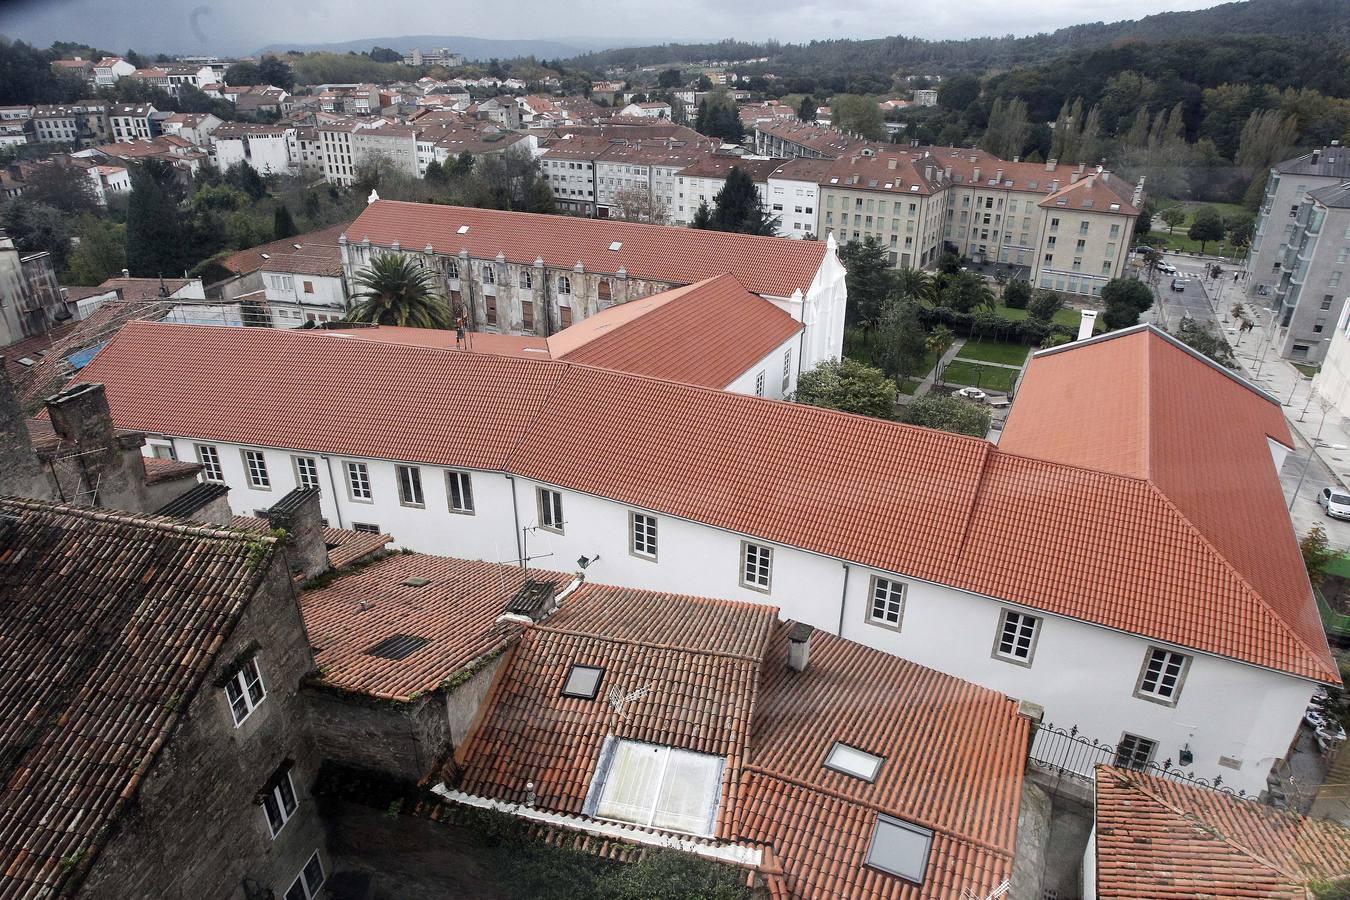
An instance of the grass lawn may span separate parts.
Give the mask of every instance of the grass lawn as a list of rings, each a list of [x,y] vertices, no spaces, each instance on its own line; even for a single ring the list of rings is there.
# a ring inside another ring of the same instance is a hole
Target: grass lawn
[[[1079,324],[1080,312],[1077,308],[1066,307],[1057,311],[1052,322],[1074,328]],[[1009,308],[1001,304],[995,310],[996,314],[1011,321],[1020,321],[1028,318],[1028,311],[1024,309]],[[1096,327],[1098,331],[1104,331],[1106,327],[1099,316]]]
[[[898,387],[899,392],[905,395],[912,395],[921,382],[921,379],[915,378],[909,378],[903,380]]]
[[[1005,392],[1012,390],[1015,376],[1019,373],[1012,369],[980,365],[957,358],[950,363],[942,373],[942,380],[946,383],[975,386],[985,390]]]
[[[1159,210],[1174,205],[1180,205],[1187,214],[1186,219],[1169,234],[1167,226],[1159,217],[1155,216],[1151,236],[1163,240],[1165,249],[1186,252],[1201,252],[1201,243],[1188,238],[1187,232],[1193,221],[1195,209],[1205,206],[1213,206],[1226,220],[1231,217],[1249,214],[1241,204],[1227,203],[1208,203],[1201,201],[1160,201]],[[1228,256],[1232,254],[1225,241],[1212,241],[1207,244],[1205,252],[1211,255]]]
[[[986,340],[979,341],[967,340],[957,354],[957,358],[999,363],[1019,366],[1024,365],[1029,349],[1026,345],[998,341]]]

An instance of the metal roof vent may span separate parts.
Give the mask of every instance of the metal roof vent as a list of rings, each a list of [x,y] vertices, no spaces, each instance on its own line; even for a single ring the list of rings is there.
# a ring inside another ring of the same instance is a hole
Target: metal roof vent
[[[405,579],[402,583],[402,585],[412,587],[422,587],[431,584],[431,580],[423,577],[414,577],[416,576]]]
[[[553,583],[528,579],[507,604],[505,614],[527,617],[536,621],[552,606],[556,588]]]
[[[404,634],[396,634],[376,644],[364,651],[364,655],[391,660],[401,660],[406,658],[429,643],[429,639],[420,636]]]

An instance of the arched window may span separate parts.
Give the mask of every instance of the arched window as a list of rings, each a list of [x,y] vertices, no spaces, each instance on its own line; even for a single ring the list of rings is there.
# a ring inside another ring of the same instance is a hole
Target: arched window
[[[557,291],[559,295],[569,295],[572,293],[570,280],[567,276],[561,275],[558,276]]]

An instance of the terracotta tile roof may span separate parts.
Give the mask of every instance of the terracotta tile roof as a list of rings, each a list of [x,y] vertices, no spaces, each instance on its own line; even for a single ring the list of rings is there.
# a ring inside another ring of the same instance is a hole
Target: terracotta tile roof
[[[804,673],[793,673],[786,664],[788,624],[778,628],[764,663],[735,839],[770,843],[783,866],[790,896],[806,898],[944,898],[989,895],[1011,872],[1028,725],[1009,698],[908,661],[819,631],[811,637],[809,666]],[[936,833],[928,870],[922,888],[864,866],[877,814],[885,814],[932,829]],[[884,759],[872,783],[827,769],[821,764],[836,740]]]
[[[540,808],[581,815],[606,736],[643,741],[724,757],[717,834],[725,839],[735,818],[736,791],[746,754],[760,660],[777,614],[773,607],[729,601],[702,599],[586,584],[564,601],[560,610],[541,625],[525,628],[506,670],[490,694],[482,724],[456,755],[464,771],[459,787],[469,793],[517,803],[525,798],[525,783],[533,781]],[[559,692],[572,664],[596,665],[605,669],[598,696],[592,700],[565,697]],[[621,704],[622,716],[608,698],[630,697],[643,689],[647,693]]]
[[[480,332],[468,333],[462,345],[455,330],[391,326],[378,326],[369,328],[326,328],[319,331],[348,339],[400,344],[446,350],[470,350],[474,352],[530,359],[550,359],[547,338],[531,335],[515,335]]]
[[[58,326],[43,334],[22,339],[0,348],[0,356],[4,357],[6,371],[12,381],[16,382],[25,377],[30,367],[19,360],[26,359],[36,362],[41,361],[54,342],[69,334],[76,326],[76,322],[69,322]],[[76,296],[67,299],[78,299]]]
[[[101,291],[119,290],[124,301],[156,300],[161,298],[161,288],[167,291],[167,295],[171,297],[190,285],[194,283],[195,279],[126,278],[114,277],[106,280],[98,286]]]
[[[152,484],[184,478],[195,477],[202,467],[199,463],[153,457],[142,457],[145,474],[145,484]]]
[[[796,404],[776,402],[570,363],[457,353],[273,329],[234,329],[132,322],[124,328],[78,377],[105,383],[114,421],[121,427],[193,438],[507,472],[916,578],[924,579],[1310,678],[1340,681],[1324,644],[1308,639],[1294,598],[1263,599],[1256,584],[1307,586],[1301,559],[1276,548],[1262,564],[1272,572],[1252,579],[1247,556],[1228,559],[1208,535],[1221,526],[1188,521],[1185,510],[1205,508],[1174,485],[1019,456],[976,439]],[[1179,429],[1168,452],[1179,477],[1195,465],[1206,478],[1211,459],[1190,449],[1209,438]],[[1214,438],[1239,447],[1250,441],[1251,418],[1216,425]],[[1267,461],[1249,472],[1254,495],[1279,490]],[[1033,361],[1021,394],[1035,396],[1037,377],[1054,378],[1039,357]],[[329,389],[304,395],[274,389],[299,377]],[[1209,393],[1177,382],[1185,408],[1208,402]],[[1175,358],[1203,382],[1209,365],[1187,355]],[[597,440],[614,449],[605,467],[592,464]],[[1053,408],[1057,428],[1067,428],[1061,406]],[[1272,508],[1269,529],[1288,519]],[[1234,535],[1226,544],[1240,549],[1246,539]],[[1071,350],[1088,357],[1098,343]],[[1306,617],[1317,617],[1308,593]],[[663,465],[651,468],[656,447]]]
[[[1039,205],[1047,209],[1061,209],[1079,211],[1089,210],[1094,212],[1111,213],[1134,217],[1140,212],[1130,201],[1133,187],[1118,177],[1112,178],[1109,172],[1094,173],[1078,179],[1049,194]]]
[[[925,167],[912,159],[910,154],[903,149],[894,150],[887,147],[875,151],[874,155],[855,154],[837,158],[821,182],[821,186],[841,191],[856,190],[911,195],[927,195],[941,190],[940,171],[935,168],[929,177]]]
[[[548,338],[548,345],[554,359],[715,388],[725,387],[802,329],[801,323],[767,300],[744,289],[734,275],[728,274],[616,306],[580,321]],[[778,377],[776,369],[768,374]]]
[[[775,121],[760,121],[755,127],[756,132],[774,137],[809,148],[827,157],[834,158],[856,152],[869,144],[862,139],[854,138],[834,129],[795,121]]]
[[[1120,768],[1101,766],[1096,770],[1096,872],[1098,897],[1155,900],[1207,897],[1238,897],[1268,900],[1304,900],[1313,882],[1350,877],[1350,829],[1333,822],[1315,820],[1208,789]]]
[[[679,285],[730,272],[736,275],[747,289],[766,296],[789,297],[796,289],[806,293],[826,253],[825,243],[699,231],[694,229],[382,200],[369,205],[346,232],[353,242],[369,237],[373,244],[387,247],[397,240],[404,247],[421,248],[431,243],[440,253],[457,253],[466,248],[471,256],[492,259],[500,252],[511,262],[529,264],[541,255],[548,266],[571,269],[579,260],[589,272],[613,274],[623,267],[630,277]],[[617,251],[608,249],[616,241],[622,244]],[[468,225],[466,234],[457,231]]]
[[[1251,652],[1298,655],[1297,643],[1331,675],[1336,672],[1287,512],[1269,442],[1292,448],[1293,441],[1279,401],[1153,328],[1146,326],[1034,356],[999,443],[1002,451],[1121,474],[1146,481],[1182,515],[1198,539],[1211,544],[1223,566],[1213,577],[1232,583],[1242,609],[1269,608],[1265,618],[1282,626],[1267,633],[1246,635]],[[1063,428],[1064,410],[1073,410],[1074,429]]]
[[[328,551],[329,565],[335,570],[343,570],[355,563],[383,553],[393,538],[387,534],[374,534],[333,527],[324,527],[323,535]],[[267,533],[273,527],[266,519],[248,516],[233,516],[229,527],[256,533]]]
[[[729,176],[733,168],[738,168],[751,177],[753,183],[763,184],[774,171],[782,165],[782,159],[751,159],[717,155],[705,157],[682,170],[678,174],[685,177],[699,177],[724,179]]]
[[[495,622],[524,581],[524,571],[517,567],[432,556],[397,554],[385,558],[301,595],[301,610],[324,684],[338,689],[401,701],[433,690],[478,659],[502,651],[520,626]],[[428,643],[399,661],[367,654],[368,649],[399,634],[426,638]],[[562,586],[569,577],[560,573],[531,570],[528,577]],[[431,580],[426,586],[407,586],[404,582],[417,577]]]
[[[226,269],[240,275],[262,270],[334,277],[342,275],[342,258],[338,238],[350,226],[345,222],[325,229],[276,241],[239,251],[224,258],[220,264]]]
[[[816,184],[826,180],[833,161],[821,159],[810,159],[803,157],[781,162],[777,169],[770,175],[771,178],[806,181]]]
[[[205,678],[219,650],[268,569],[270,548],[258,566],[252,541],[233,532],[94,509],[73,509],[33,501],[0,499],[0,590],[7,612],[0,620],[0,747],[0,897],[37,897],[71,890],[95,860],[114,823],[125,810]]]

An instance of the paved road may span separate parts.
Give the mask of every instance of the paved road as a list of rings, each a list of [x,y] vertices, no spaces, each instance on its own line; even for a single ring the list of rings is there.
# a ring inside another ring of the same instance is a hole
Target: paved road
[[[1185,255],[1165,254],[1163,258],[1179,270],[1175,276],[1160,272],[1154,289],[1156,298],[1152,321],[1169,330],[1175,329],[1181,317],[1186,316],[1201,322],[1215,322],[1214,308],[1209,299],[1213,287],[1205,272],[1209,262]],[[1184,288],[1178,292],[1171,287],[1174,278],[1179,279]],[[1224,311],[1219,309],[1220,319],[1224,318]]]
[[[1294,437],[1297,449],[1287,457],[1280,473],[1281,482],[1287,503],[1297,487],[1298,493],[1289,512],[1297,535],[1302,538],[1314,525],[1321,525],[1326,532],[1330,543],[1339,549],[1350,549],[1350,521],[1335,520],[1327,516],[1316,501],[1317,496],[1324,487],[1340,485],[1320,455],[1312,453],[1311,464],[1308,443],[1294,430]],[[1324,450],[1333,462],[1350,464],[1350,450],[1337,450],[1333,448]]]

